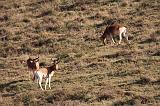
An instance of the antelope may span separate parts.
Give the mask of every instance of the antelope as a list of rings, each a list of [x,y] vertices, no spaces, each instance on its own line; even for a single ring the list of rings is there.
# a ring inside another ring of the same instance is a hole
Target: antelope
[[[54,61],[53,62],[51,66],[43,68],[40,68],[40,69],[36,71],[35,75],[35,79],[36,78],[41,89],[44,90],[42,87],[41,83],[42,83],[43,78],[45,78],[46,82],[45,83],[45,91],[48,83],[49,83],[49,87],[51,90],[50,81],[51,83],[51,78],[55,72],[57,69],[58,71],[58,67],[59,59],[54,59],[56,60],[50,59]]]
[[[33,74],[33,80],[32,78],[33,82],[35,79],[35,75],[34,77],[35,70],[36,72],[39,68],[39,57],[38,57],[34,59],[33,59],[29,57],[28,61],[27,59],[27,64],[29,72],[29,77],[30,79],[30,74],[31,70]]]
[[[115,44],[115,39],[114,41],[113,37],[119,35],[119,45],[121,43],[122,37],[123,35],[125,37],[128,42],[128,35],[127,37],[126,32],[127,28],[123,26],[117,24],[114,24],[107,26],[103,34],[100,38],[103,42],[104,46],[105,44],[106,39],[108,39],[110,37],[113,43]]]

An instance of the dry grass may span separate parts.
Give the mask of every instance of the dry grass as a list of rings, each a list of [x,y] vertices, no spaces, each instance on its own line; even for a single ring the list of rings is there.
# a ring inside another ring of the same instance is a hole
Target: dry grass
[[[159,16],[160,2],[157,0],[78,0],[46,0],[42,1],[36,0],[7,0],[5,1],[0,1],[0,22],[0,77],[0,103],[2,106],[15,105],[19,106],[24,105],[38,105],[75,106],[86,106],[90,105],[101,106],[112,105],[116,106],[123,105],[160,105],[160,65],[160,50],[160,30],[158,29],[160,24],[160,14]],[[51,84],[52,90],[41,91],[36,83],[29,80],[26,64],[24,63],[28,58],[28,56],[37,57],[35,56],[40,56],[40,62],[44,65],[50,65],[51,57],[57,57],[61,59],[60,66],[60,70],[54,74]],[[99,39],[99,37],[103,32],[107,24],[113,23],[111,22],[115,21],[125,25],[128,29],[129,38],[131,42],[130,46],[124,42],[120,45],[110,45],[109,41],[107,46],[103,46]]]

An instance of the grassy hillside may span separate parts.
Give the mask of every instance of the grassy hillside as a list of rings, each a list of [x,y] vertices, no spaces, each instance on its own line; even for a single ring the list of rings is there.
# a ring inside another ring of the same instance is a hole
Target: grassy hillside
[[[4,0],[0,2],[0,81],[0,104],[3,106],[14,105],[18,106],[25,105],[37,106],[41,105],[50,106],[86,106],[90,105],[95,106],[105,106],[112,105],[116,106],[123,105],[160,105],[160,25],[160,0]],[[60,69],[55,74],[52,79],[51,85],[52,89],[45,91],[40,90],[37,83],[30,80],[28,74],[26,63],[25,63],[29,56],[34,57],[40,56],[40,61],[48,66],[51,65],[51,57],[56,57],[62,59],[59,65]],[[99,39],[108,23],[115,21],[127,27],[129,38],[132,44],[128,44],[123,40],[122,45],[112,45],[110,41],[108,41],[107,45],[103,46]]]

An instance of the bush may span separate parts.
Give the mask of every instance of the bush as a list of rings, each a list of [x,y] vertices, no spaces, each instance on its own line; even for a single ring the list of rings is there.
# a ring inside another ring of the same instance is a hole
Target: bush
[[[91,96],[86,93],[87,92],[80,91],[82,92],[76,92],[73,94],[68,95],[68,99],[71,100],[77,100],[85,102],[89,101],[90,98],[91,100]]]

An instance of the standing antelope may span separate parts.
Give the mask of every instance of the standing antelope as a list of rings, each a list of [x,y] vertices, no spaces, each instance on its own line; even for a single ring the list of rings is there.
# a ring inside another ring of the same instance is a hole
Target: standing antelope
[[[40,68],[37,72],[36,70],[35,76],[38,81],[38,83],[41,89],[43,90],[41,83],[42,83],[42,79],[45,78],[46,80],[45,87],[45,91],[48,83],[49,81],[49,87],[51,90],[50,81],[51,83],[51,78],[55,72],[55,70],[58,70],[58,66],[59,60],[57,59],[55,60],[53,60],[53,62],[51,66],[50,67],[42,68]]]
[[[107,38],[108,40],[109,36],[114,44],[115,42],[113,38],[115,36],[119,35],[119,43],[120,45],[122,38],[122,34],[126,39],[128,42],[128,35],[127,37],[126,32],[127,28],[123,26],[121,26],[117,24],[113,24],[111,25],[106,27],[106,28],[103,34],[100,38],[103,42],[104,46],[105,44],[105,42]]]
[[[30,74],[31,70],[33,74],[33,80],[32,78],[33,82],[35,79],[35,75],[34,77],[35,70],[36,72],[39,68],[39,57],[38,57],[34,59],[33,59],[29,57],[28,61],[27,59],[27,64],[29,72],[29,77],[30,79]]]

